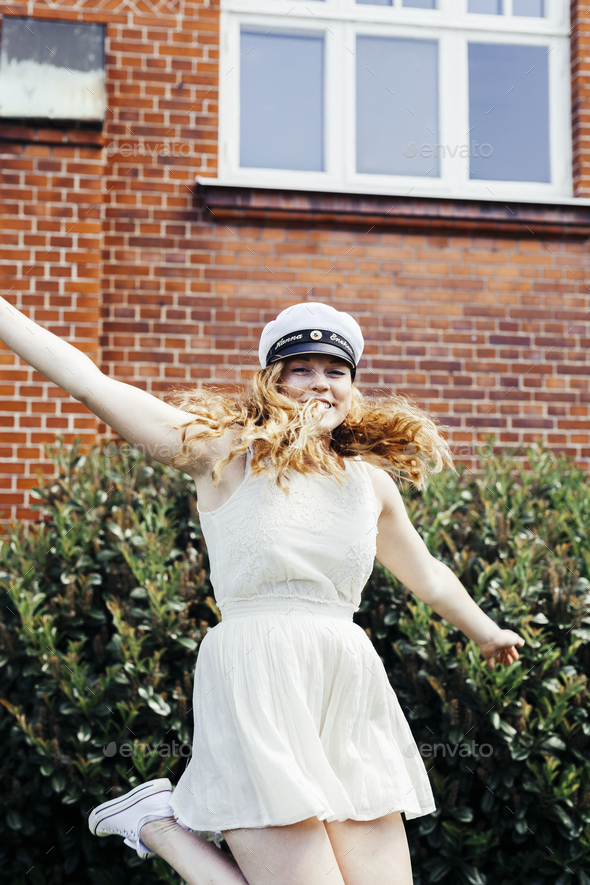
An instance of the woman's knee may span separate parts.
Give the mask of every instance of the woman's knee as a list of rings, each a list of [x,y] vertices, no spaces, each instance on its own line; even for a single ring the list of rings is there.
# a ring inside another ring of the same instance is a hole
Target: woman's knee
[[[345,885],[323,823],[316,816],[293,824],[279,827],[247,828],[223,831],[224,838],[244,875],[250,885],[274,885],[278,882],[285,885]]]

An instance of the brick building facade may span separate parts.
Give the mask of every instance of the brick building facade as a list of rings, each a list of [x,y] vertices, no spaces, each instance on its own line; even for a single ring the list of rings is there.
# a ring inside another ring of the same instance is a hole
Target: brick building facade
[[[572,198],[547,202],[352,193],[217,183],[219,87],[220,11],[216,3],[187,0],[32,0],[0,5],[3,24],[12,16],[68,22],[98,22],[106,25],[106,114],[103,127],[0,120],[0,179],[2,183],[0,267],[1,294],[36,321],[89,354],[103,372],[162,397],[174,384],[240,384],[257,364],[256,345],[263,324],[296,300],[322,300],[354,313],[365,331],[366,347],[358,378],[364,390],[405,392],[445,424],[457,458],[474,467],[483,434],[495,432],[500,443],[517,444],[537,438],[590,464],[590,401],[588,239],[590,231],[590,8],[588,0],[571,0]],[[0,345],[0,521],[37,519],[29,494],[39,470],[52,474],[41,445],[63,432],[67,442],[80,435],[88,445],[115,435],[79,403]]]

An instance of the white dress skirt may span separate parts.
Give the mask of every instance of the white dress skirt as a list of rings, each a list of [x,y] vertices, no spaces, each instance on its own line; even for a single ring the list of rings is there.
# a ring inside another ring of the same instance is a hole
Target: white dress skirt
[[[321,820],[371,820],[399,810],[409,819],[431,813],[436,807],[427,773],[406,719],[380,659],[365,631],[351,620],[374,562],[378,511],[368,470],[360,459],[347,459],[343,484],[328,476],[291,475],[288,494],[277,485],[272,474],[252,475],[247,467],[243,484],[219,510],[199,514],[211,564],[211,579],[223,620],[204,637],[198,653],[193,694],[194,735],[191,759],[170,799],[176,818],[195,831],[208,832],[246,827],[285,826],[314,816]]]

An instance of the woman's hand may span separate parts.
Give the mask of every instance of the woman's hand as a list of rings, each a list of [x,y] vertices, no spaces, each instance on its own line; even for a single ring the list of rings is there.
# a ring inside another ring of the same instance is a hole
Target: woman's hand
[[[494,669],[495,665],[495,661],[502,663],[511,664],[518,660],[519,656],[516,646],[524,646],[525,640],[513,631],[507,629],[499,631],[490,639],[483,643],[479,646],[483,656],[489,668]]]

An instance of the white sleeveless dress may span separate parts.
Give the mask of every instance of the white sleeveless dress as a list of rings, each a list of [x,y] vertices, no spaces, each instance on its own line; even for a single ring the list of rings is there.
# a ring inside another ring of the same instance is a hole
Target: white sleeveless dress
[[[365,631],[352,620],[375,558],[378,510],[368,470],[360,459],[346,459],[344,484],[329,476],[290,475],[288,496],[277,484],[272,474],[251,475],[248,456],[245,479],[229,500],[217,510],[199,513],[210,560],[211,580],[223,620],[206,634],[200,646],[195,673],[193,707],[195,728],[191,759],[172,795],[171,803],[178,820],[195,831],[212,832],[227,829],[286,825],[315,816],[324,821],[371,820],[400,809],[408,820],[433,812],[436,808],[428,776],[405,717],[379,657]]]

